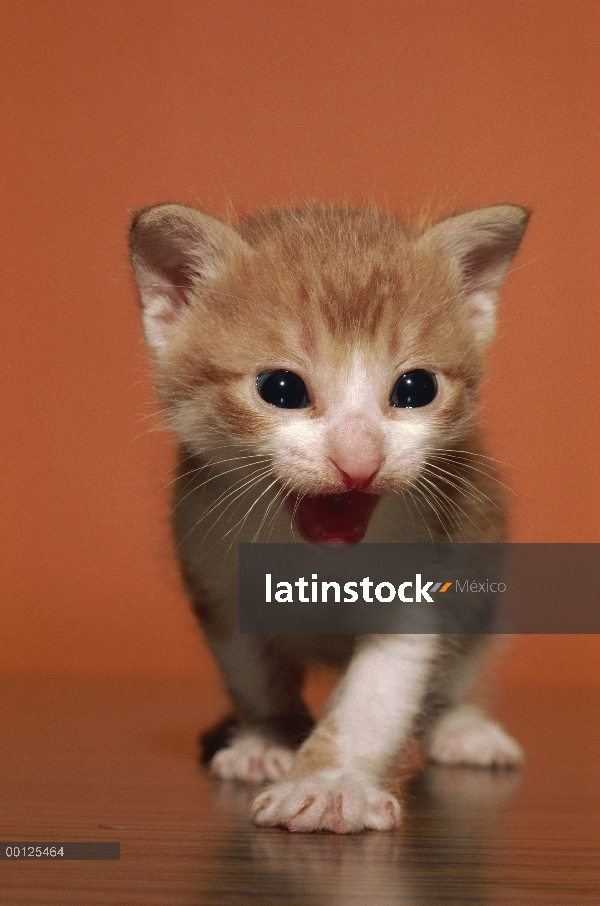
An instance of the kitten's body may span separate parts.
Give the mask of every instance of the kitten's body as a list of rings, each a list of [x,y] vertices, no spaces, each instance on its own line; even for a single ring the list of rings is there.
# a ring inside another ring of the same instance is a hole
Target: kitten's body
[[[155,354],[157,390],[182,447],[173,521],[184,577],[195,609],[226,680],[240,722],[228,745],[215,754],[211,767],[220,777],[278,781],[253,803],[255,822],[306,831],[322,828],[340,832],[397,826],[400,805],[382,786],[386,772],[411,731],[418,731],[431,758],[448,763],[512,764],[519,760],[519,748],[501,729],[465,702],[486,640],[473,636],[261,637],[237,633],[237,543],[254,540],[391,542],[504,540],[505,520],[498,482],[480,450],[475,416],[484,347],[493,332],[495,299],[526,224],[524,211],[504,205],[451,218],[417,235],[373,211],[334,210],[318,206],[263,215],[231,227],[189,209],[168,204],[143,212],[133,224],[132,255],[144,310],[146,337]],[[315,729],[300,695],[304,666],[317,659],[347,667],[325,719]],[[259,374],[299,375],[307,390],[306,404],[286,408],[261,399]],[[422,373],[435,374],[435,398],[414,408],[390,405],[396,380]],[[379,499],[369,519],[360,506]]]

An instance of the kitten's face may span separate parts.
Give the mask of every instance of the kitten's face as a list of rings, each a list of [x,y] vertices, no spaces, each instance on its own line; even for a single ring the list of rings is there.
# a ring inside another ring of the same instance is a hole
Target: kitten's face
[[[484,305],[467,303],[460,269],[451,255],[441,253],[435,235],[412,236],[397,222],[370,212],[335,212],[325,209],[311,209],[248,222],[222,241],[227,247],[205,276],[184,285],[190,271],[180,271],[179,289],[186,289],[175,316],[168,304],[160,309],[161,341],[155,340],[158,391],[178,439],[192,452],[205,455],[229,441],[267,459],[273,477],[301,503],[298,512],[301,530],[312,540],[359,540],[378,495],[403,491],[417,479],[428,457],[472,433],[477,393],[482,373],[482,350],[490,330]],[[339,524],[348,524],[351,538],[341,537]],[[153,275],[168,270],[154,266]]]

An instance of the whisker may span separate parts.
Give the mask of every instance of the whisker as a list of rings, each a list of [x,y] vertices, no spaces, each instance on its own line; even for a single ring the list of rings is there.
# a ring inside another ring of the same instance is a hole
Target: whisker
[[[462,476],[449,471],[431,463],[426,463],[422,470],[435,478],[441,478],[442,481],[447,483],[465,497],[473,501],[478,500],[482,501],[485,500],[497,510],[503,513],[503,509],[494,501],[474,484]],[[460,483],[460,485],[455,484],[452,478]]]
[[[472,463],[457,459],[442,453],[436,453],[435,458],[441,459],[464,466],[471,471],[478,473],[493,481],[523,502],[526,506],[527,503],[516,491],[504,482],[492,471],[488,472],[476,467]]]
[[[212,481],[223,476],[255,466],[259,466],[270,461],[270,459],[266,458],[253,463],[248,463],[242,466],[235,467],[232,469],[221,472],[209,477],[199,485],[192,487],[189,491],[178,498],[173,507],[173,510],[177,509],[187,498],[197,490],[204,491],[207,485]],[[222,496],[227,493],[227,488],[217,499],[216,503],[218,504]],[[184,489],[185,492],[192,480],[190,479]],[[203,467],[213,468],[213,464],[207,464],[207,466]],[[244,475],[239,480],[244,481]]]
[[[244,516],[230,529],[225,534],[220,540],[220,544],[227,536],[232,531],[239,525],[240,527],[237,533],[232,540],[229,546],[225,556],[229,554],[232,546],[241,532],[251,512],[268,491],[279,482],[276,478],[255,500],[247,510]]]
[[[266,509],[264,513],[260,524],[252,540],[252,543],[256,542],[259,535],[268,517],[268,515],[278,498],[281,493],[283,493],[283,490],[280,486],[276,491],[276,492],[273,498]]]
[[[194,475],[207,469],[211,469],[223,464],[241,459],[246,459],[251,457],[238,457],[227,460],[223,460],[216,463],[212,462],[208,462],[197,468],[189,471],[177,476],[161,488],[160,493],[175,483],[189,475]],[[247,463],[219,472],[215,475],[205,480],[198,488],[203,487],[211,481],[215,479],[232,473],[238,471],[266,462],[270,462],[270,458],[266,457],[262,459],[256,460],[252,463]]]
[[[276,523],[277,518],[283,506],[291,494],[291,489],[286,491],[285,491],[285,486],[283,489],[285,492],[276,510],[272,517],[271,521],[271,525],[267,539],[269,542]]]
[[[405,506],[410,516],[411,520],[413,540],[414,542],[416,539],[416,529],[414,520],[414,516],[410,505],[406,503],[406,496],[404,490],[396,491],[396,495],[402,497]],[[408,489],[405,490],[408,491]]]
[[[203,521],[229,497],[235,495],[233,501],[231,501],[219,516],[207,534],[209,534],[212,529],[230,506],[244,493],[247,487],[257,483],[273,470],[269,467],[257,470],[258,474],[254,473],[251,478],[244,477],[235,482],[227,491],[222,493],[218,499],[213,504],[194,524],[183,537],[177,546],[177,550],[194,530],[195,531],[202,521]],[[206,534],[200,543],[201,545],[207,536]]]
[[[447,528],[443,515],[439,511],[435,504],[431,501],[427,489],[424,489],[420,486],[418,478],[417,481],[412,485],[411,490],[419,494],[420,498],[433,510],[439,525],[450,542],[454,541]],[[429,530],[432,543],[435,543],[431,531],[428,520],[424,519],[425,523]]]
[[[233,497],[217,518],[209,530],[209,533],[225,513],[232,506],[239,500],[243,493],[246,493],[268,475],[274,473],[270,466],[259,470],[250,477],[245,477],[239,480],[233,488],[223,493],[213,505],[202,517],[201,521],[229,498]]]
[[[307,492],[300,492],[296,499],[292,513],[290,523],[290,528],[292,535],[295,541],[294,523],[297,511],[300,504]]]
[[[276,478],[256,499],[247,510],[243,517],[239,520],[219,538],[198,562],[200,562],[213,550],[224,541],[227,536],[239,526],[238,531],[230,543],[226,552],[225,552],[221,566],[222,571],[228,555],[233,545],[239,536],[247,519],[254,508],[265,494],[278,482]],[[217,519],[203,540],[203,542],[219,520]]]
[[[415,483],[419,486],[426,495],[432,504],[435,500],[435,508],[441,510],[440,522],[446,533],[449,538],[452,538],[446,528],[445,521],[458,532],[464,534],[461,524],[449,506],[447,500],[451,503],[448,498],[444,499],[445,495],[440,498],[439,490],[434,483],[430,481],[421,474]]]
[[[432,448],[430,452],[439,455],[443,454],[449,456],[453,454],[459,454],[468,457],[486,461],[501,465],[517,471],[522,471],[513,465],[492,457],[488,455],[469,450],[465,450],[453,448]]]
[[[416,508],[419,515],[423,523],[427,529],[432,543],[433,544],[435,543],[433,537],[430,527],[426,519],[421,511],[415,498],[412,493],[411,489],[407,487],[401,491],[395,493],[401,494],[403,496],[407,493]],[[411,518],[413,518],[413,537],[416,537],[415,529],[414,524],[414,519],[411,511]]]
[[[449,505],[463,514],[468,521],[475,527],[477,531],[485,537],[485,534],[482,530],[466,511],[454,500],[442,491],[434,482],[422,475],[421,474],[420,479],[430,485],[433,493],[437,494],[437,500],[440,505],[442,505],[440,497],[447,501],[447,506]],[[453,514],[453,518],[458,528],[462,531],[464,531],[458,519]]]

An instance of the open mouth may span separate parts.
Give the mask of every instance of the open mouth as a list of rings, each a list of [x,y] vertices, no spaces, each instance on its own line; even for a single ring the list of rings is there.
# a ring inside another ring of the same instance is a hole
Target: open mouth
[[[293,495],[288,499],[297,526],[304,539],[310,542],[325,544],[352,544],[360,542],[366,533],[371,516],[379,500],[379,496],[358,491],[349,491],[344,493],[324,495],[304,495],[298,503],[298,495]]]

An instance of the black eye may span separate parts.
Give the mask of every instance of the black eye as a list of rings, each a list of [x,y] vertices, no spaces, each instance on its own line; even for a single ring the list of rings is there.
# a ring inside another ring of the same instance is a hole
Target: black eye
[[[257,385],[258,393],[265,402],[280,408],[290,409],[305,408],[310,404],[306,387],[302,379],[294,372],[283,370],[262,372],[257,379]]]
[[[390,406],[401,408],[416,408],[425,406],[432,402],[437,393],[437,380],[433,373],[423,369],[416,369],[406,373],[399,378],[393,388],[390,399]]]

